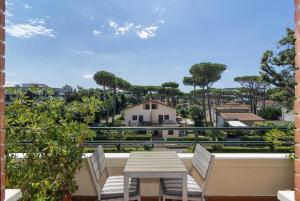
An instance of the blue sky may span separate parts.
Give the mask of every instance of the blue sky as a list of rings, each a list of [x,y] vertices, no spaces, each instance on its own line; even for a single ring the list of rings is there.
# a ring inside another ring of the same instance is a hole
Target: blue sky
[[[228,68],[221,79],[214,87],[233,87],[238,85],[232,80],[236,76],[258,74],[261,56],[266,49],[276,49],[276,43],[285,33],[286,27],[293,27],[293,0],[188,0],[151,0],[145,1],[135,0],[13,0],[8,0],[6,16],[6,77],[7,85],[32,82],[43,83],[53,87],[61,87],[66,84],[74,86],[97,87],[91,76],[98,70],[107,70],[127,80],[133,84],[152,85],[158,85],[166,81],[175,81],[181,84],[181,89],[187,92],[190,88],[182,86],[182,78],[188,74],[189,67],[196,63],[208,61],[226,64]]]

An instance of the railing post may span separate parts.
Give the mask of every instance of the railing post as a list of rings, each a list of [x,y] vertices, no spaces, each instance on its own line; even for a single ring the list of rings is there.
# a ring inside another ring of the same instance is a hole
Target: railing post
[[[0,24],[1,22],[0,31],[0,167],[1,165],[0,171],[1,179],[0,186],[1,190],[0,195],[0,201],[4,201],[5,195],[5,175],[4,171],[5,167],[5,132],[4,128],[5,98],[5,87],[4,89],[5,81],[4,69],[5,63],[5,33],[5,28],[4,30],[5,24],[5,0],[0,0]]]
[[[295,48],[296,55],[295,58],[295,65],[296,69],[295,76],[295,99],[296,97],[295,104],[295,128],[296,126],[295,133],[295,159],[294,163],[295,167],[295,199],[296,201],[300,201],[300,103],[300,69],[299,71],[300,65],[300,0],[295,0],[295,39],[296,37]]]

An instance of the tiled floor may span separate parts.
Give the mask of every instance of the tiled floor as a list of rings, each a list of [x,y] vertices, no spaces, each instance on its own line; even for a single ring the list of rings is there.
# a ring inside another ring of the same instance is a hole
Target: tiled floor
[[[276,197],[210,197],[205,200],[207,201],[277,201]],[[95,201],[96,199],[96,197],[75,197],[74,196],[73,201]],[[142,201],[158,201],[158,198],[149,197],[146,197],[142,198]]]

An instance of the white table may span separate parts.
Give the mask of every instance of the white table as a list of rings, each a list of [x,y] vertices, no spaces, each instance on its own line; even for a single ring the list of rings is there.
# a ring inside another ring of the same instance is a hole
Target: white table
[[[129,201],[129,178],[182,178],[182,200],[187,201],[187,176],[188,172],[182,162],[179,158],[176,152],[131,152],[128,160],[124,170],[124,201]]]

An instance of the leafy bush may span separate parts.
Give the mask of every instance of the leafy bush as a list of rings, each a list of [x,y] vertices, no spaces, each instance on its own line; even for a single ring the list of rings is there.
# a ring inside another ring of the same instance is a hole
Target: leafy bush
[[[195,126],[203,126],[203,121],[205,116],[204,116],[202,108],[198,105],[191,105],[189,109],[189,115],[194,122],[195,122]]]
[[[148,135],[137,135],[135,136],[128,136],[127,135],[126,140],[131,141],[148,141],[152,139],[152,136]]]
[[[196,138],[194,137],[180,137],[176,138],[168,138],[167,141],[196,141]],[[198,136],[198,141],[210,141],[211,139],[210,137],[202,136]]]
[[[260,136],[243,136],[239,138],[241,139],[239,140],[244,141],[264,141],[264,139]]]
[[[24,200],[46,200],[48,201],[61,200],[64,194],[76,191],[76,185],[74,178],[75,173],[82,165],[84,161],[82,156],[86,139],[93,137],[94,133],[89,129],[88,124],[93,122],[95,112],[101,104],[97,98],[84,98],[80,101],[75,101],[68,103],[61,99],[49,97],[47,100],[41,100],[26,96],[22,91],[14,91],[15,95],[14,101],[9,104],[6,109],[7,147],[6,158],[7,156],[6,173],[8,177],[7,188],[21,188]],[[24,153],[25,157],[21,160],[17,160],[15,153]],[[38,93],[34,91],[31,93]]]
[[[263,118],[267,120],[277,120],[281,117],[282,113],[280,108],[271,107],[267,107],[262,109],[261,108],[258,112],[258,115]]]

